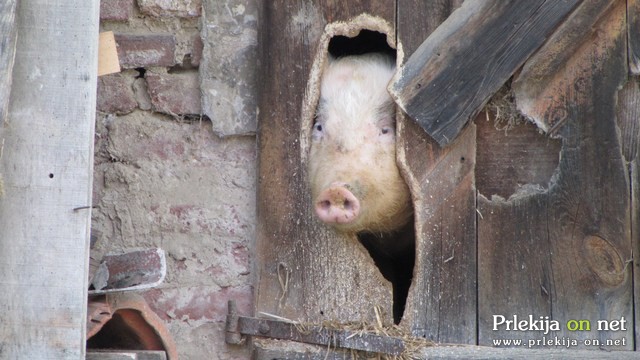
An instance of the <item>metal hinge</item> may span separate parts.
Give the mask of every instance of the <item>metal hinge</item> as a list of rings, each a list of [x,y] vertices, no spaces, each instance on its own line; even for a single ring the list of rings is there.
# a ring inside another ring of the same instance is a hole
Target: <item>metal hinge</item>
[[[226,335],[225,339],[228,344],[243,344],[245,336],[255,336],[300,342],[336,348],[352,349],[391,355],[401,355],[405,349],[404,341],[399,338],[375,334],[354,330],[332,329],[322,326],[315,325],[311,326],[288,321],[258,318],[238,316],[235,301],[231,300],[228,303],[228,313],[226,321]]]

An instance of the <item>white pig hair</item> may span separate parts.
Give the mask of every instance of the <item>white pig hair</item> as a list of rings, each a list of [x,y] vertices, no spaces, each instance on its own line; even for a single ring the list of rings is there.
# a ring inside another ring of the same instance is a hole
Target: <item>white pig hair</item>
[[[395,160],[394,107],[386,88],[395,70],[393,58],[383,54],[373,53],[362,55],[331,59],[326,64],[322,75],[320,101],[318,106],[316,121],[322,125],[322,134],[312,138],[309,160],[309,172],[313,199],[334,182],[344,182],[362,204],[360,215],[353,223],[334,225],[340,230],[347,232],[388,232],[405,225],[412,215],[410,192],[400,174]],[[385,127],[389,133],[381,132]]]

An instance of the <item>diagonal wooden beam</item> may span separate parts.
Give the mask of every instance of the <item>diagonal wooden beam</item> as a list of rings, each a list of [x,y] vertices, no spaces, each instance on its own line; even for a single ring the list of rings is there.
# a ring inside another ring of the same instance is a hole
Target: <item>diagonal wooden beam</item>
[[[455,139],[468,120],[477,114],[488,100],[542,44],[581,0],[533,0],[529,1],[505,0],[468,0],[428,37],[396,74],[389,89],[399,106],[443,147]]]

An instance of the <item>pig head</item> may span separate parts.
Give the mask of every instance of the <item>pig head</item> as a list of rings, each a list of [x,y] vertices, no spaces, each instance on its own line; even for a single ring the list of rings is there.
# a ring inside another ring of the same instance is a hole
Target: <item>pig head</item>
[[[374,233],[395,231],[407,223],[412,215],[410,192],[400,174],[396,163],[395,148],[395,106],[386,88],[395,70],[393,59],[378,53],[330,59],[322,74],[320,99],[313,129],[309,160],[309,177],[314,209],[320,220],[342,232],[355,233],[364,231]]]

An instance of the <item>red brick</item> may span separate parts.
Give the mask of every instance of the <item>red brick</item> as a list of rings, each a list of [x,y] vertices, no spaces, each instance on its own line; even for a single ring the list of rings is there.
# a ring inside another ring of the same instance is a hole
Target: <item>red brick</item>
[[[138,4],[140,9],[143,14],[159,17],[182,17],[186,18],[191,17],[197,17],[201,16],[202,10],[202,0],[184,0],[180,1],[170,0],[138,0]]]
[[[138,106],[131,84],[133,80],[123,74],[112,74],[99,77],[97,89],[97,110],[101,112],[107,113],[124,114],[129,113],[135,109]]]
[[[199,66],[202,58],[204,45],[201,37],[200,34],[198,34],[194,36],[192,45],[191,58],[191,65],[195,67]]]
[[[100,0],[100,20],[121,21],[127,21],[131,17],[133,10],[133,6],[134,0]]]
[[[175,65],[175,55],[176,42],[173,35],[143,35],[115,34],[116,42],[118,46],[118,52],[121,68],[153,67],[151,66],[166,67]]]
[[[154,111],[176,115],[201,114],[201,100],[199,79],[197,71],[192,71],[172,74],[168,73],[159,73],[147,71],[145,76],[151,101]]]

